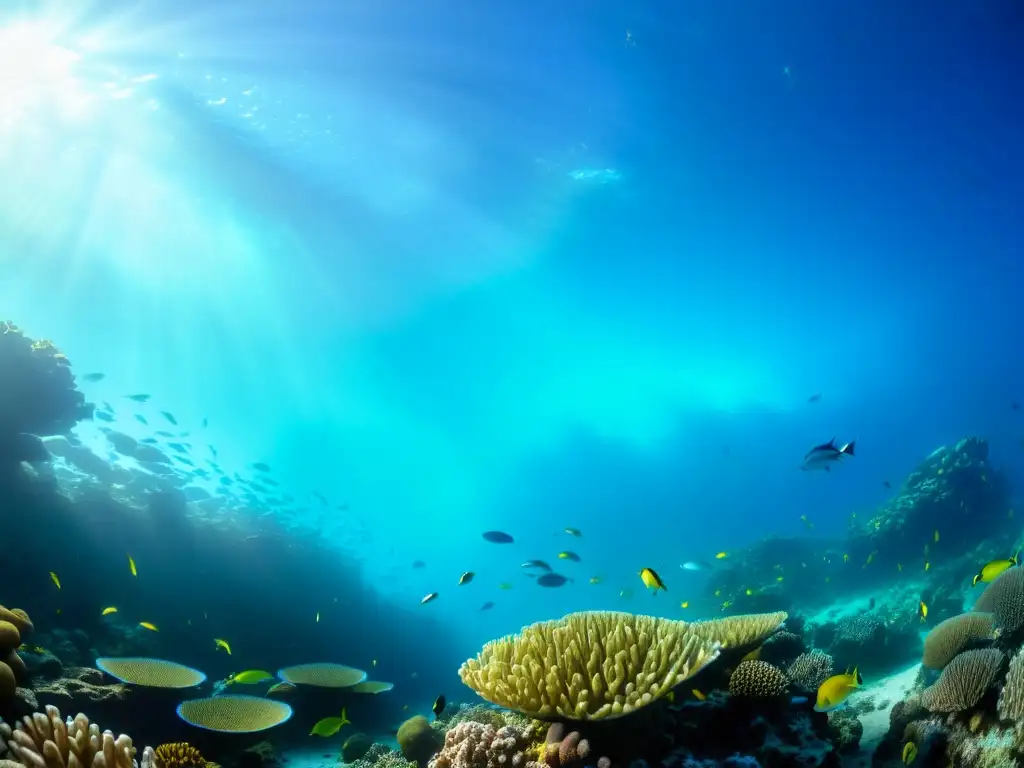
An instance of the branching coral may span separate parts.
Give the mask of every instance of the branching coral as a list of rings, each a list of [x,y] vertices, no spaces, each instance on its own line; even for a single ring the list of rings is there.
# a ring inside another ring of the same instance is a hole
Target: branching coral
[[[824,681],[833,674],[833,660],[830,655],[817,650],[799,655],[786,670],[786,675],[795,688],[806,693],[815,692]]]
[[[921,702],[928,710],[945,713],[958,712],[974,707],[995,681],[1005,658],[1002,652],[996,649],[980,649],[966,651],[955,657],[943,670],[938,680],[921,694]]]
[[[462,681],[488,701],[539,719],[596,720],[624,716],[666,695],[675,686],[697,673],[718,656],[717,644],[700,636],[689,623],[616,612],[583,612],[526,627],[518,634],[487,643],[477,658],[466,661],[459,670]]]
[[[788,691],[788,681],[786,676],[780,669],[769,663],[757,659],[740,663],[733,672],[729,679],[729,691],[732,696],[751,698],[777,698],[785,695]]]
[[[14,765],[29,768],[139,768],[135,758],[136,750],[130,737],[123,734],[116,737],[109,731],[102,731],[81,713],[65,722],[56,706],[47,706],[44,713],[36,713],[26,717],[12,730],[8,724],[0,722],[0,758],[8,751]],[[147,748],[144,764],[152,763],[153,750]]]
[[[973,643],[992,638],[993,629],[993,618],[991,613],[971,612],[949,618],[941,622],[932,629],[925,638],[922,663],[927,667],[933,669],[942,669],[958,654]]]
[[[462,722],[446,734],[443,749],[429,762],[429,768],[545,768],[540,763],[527,756],[531,746],[529,737],[521,731],[508,726],[497,729],[490,725],[471,722]]]

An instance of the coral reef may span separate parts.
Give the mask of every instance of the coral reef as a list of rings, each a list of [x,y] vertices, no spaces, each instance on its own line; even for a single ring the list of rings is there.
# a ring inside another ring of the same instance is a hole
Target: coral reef
[[[130,737],[123,735],[115,737],[111,731],[102,731],[81,713],[65,722],[56,706],[47,706],[44,713],[36,713],[17,723],[14,729],[0,720],[0,758],[10,758],[0,760],[2,768],[139,768],[135,760],[136,750]],[[148,761],[144,758],[143,765],[152,764],[152,750],[147,749]]]
[[[762,699],[769,699],[783,697],[788,694],[789,682],[784,672],[774,665],[758,660],[742,661],[732,673],[729,679],[729,694],[735,697]]]
[[[18,440],[19,436],[46,436],[68,433],[79,420],[91,417],[93,407],[85,403],[84,395],[77,390],[68,359],[48,341],[35,341],[25,336],[13,323],[0,321],[0,390],[4,395],[0,400],[0,447],[5,449],[0,455],[0,460],[33,461],[46,460],[49,456],[38,440]],[[20,448],[19,454],[10,454],[10,446]]]
[[[466,661],[458,671],[463,682],[487,700],[538,719],[594,720],[624,716],[665,696],[675,686],[696,674],[718,656],[718,643],[706,638],[740,630],[742,623],[726,627],[710,621],[699,630],[683,622],[616,612],[583,612],[525,627],[520,633],[487,643],[476,658]]]
[[[787,677],[795,689],[806,694],[814,694],[822,683],[833,674],[833,658],[826,653],[816,650],[799,655],[786,669]]]
[[[872,614],[866,613],[853,616],[846,616],[837,621],[817,625],[813,630],[813,645],[823,650],[833,657],[835,667],[840,669],[857,667],[869,673],[877,673],[900,666],[917,655],[920,643],[916,630],[911,631],[895,628]]]
[[[845,753],[855,752],[859,745],[864,729],[863,725],[851,707],[834,710],[828,714],[829,725],[835,732],[834,738],[838,751]]]
[[[96,669],[83,667],[70,667],[65,669],[62,676],[54,680],[45,680],[33,686],[33,691],[40,704],[67,705],[79,706],[85,703],[96,703],[125,700],[130,694],[130,688],[122,683],[106,683],[103,673]]]
[[[532,745],[529,736],[521,730],[507,726],[497,729],[490,725],[466,721],[458,724],[445,735],[443,745],[439,753],[429,761],[429,768],[544,768],[539,762],[527,757]],[[403,755],[409,756],[403,747]]]

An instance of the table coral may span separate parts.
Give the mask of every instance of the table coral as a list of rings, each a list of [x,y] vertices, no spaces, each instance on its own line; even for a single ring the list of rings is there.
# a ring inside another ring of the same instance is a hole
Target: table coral
[[[518,635],[501,638],[486,644],[478,656],[464,663],[458,673],[465,684],[489,701],[538,719],[597,720],[624,716],[667,695],[672,688],[692,676],[718,657],[718,643],[701,635],[691,623],[618,612],[579,612],[555,621],[541,622],[524,628]],[[707,633],[721,633],[722,627],[708,623]]]

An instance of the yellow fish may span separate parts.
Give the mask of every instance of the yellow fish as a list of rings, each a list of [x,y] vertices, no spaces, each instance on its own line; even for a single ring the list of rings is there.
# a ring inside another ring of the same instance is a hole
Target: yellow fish
[[[843,555],[843,560],[844,562],[848,562],[849,558],[849,555],[845,553]]]
[[[310,735],[316,735],[327,738],[333,736],[345,725],[352,723],[347,718],[344,707],[340,716],[325,717],[316,723],[310,733]]]
[[[940,540],[940,535],[938,530],[936,528],[933,535],[933,539],[934,543],[938,543]]]
[[[904,746],[901,757],[903,763],[908,765],[913,762],[917,755],[918,749],[913,741],[908,741]]]
[[[256,684],[273,678],[273,675],[263,670],[247,670],[239,673],[230,675],[227,679],[227,684]]]
[[[722,603],[721,610],[724,611],[728,609],[731,606],[732,602],[731,600],[727,600]]]
[[[60,590],[61,588],[61,584],[58,576],[52,571],[48,573],[50,577],[55,586]]]
[[[287,695],[295,691],[297,687],[293,684],[285,682],[279,682],[269,687],[266,692],[266,696],[280,696]]]
[[[776,581],[778,582],[782,582],[784,581],[784,577],[780,575],[776,577]]]
[[[689,607],[689,601],[685,601],[681,602],[680,607],[685,609]]]
[[[728,557],[728,552],[724,551],[721,551],[715,555],[716,559],[724,559]]]
[[[745,595],[748,596],[753,596],[755,593],[754,589],[748,588],[745,591]]]
[[[652,568],[643,568],[638,574],[646,587],[653,590],[655,597],[658,590],[668,591],[658,574]]]
[[[843,704],[850,694],[863,685],[863,679],[856,667],[852,673],[846,673],[830,677],[821,684],[818,690],[814,710],[818,712],[826,712],[831,711]]]
[[[690,691],[696,699],[700,701],[704,701],[708,698],[703,692],[695,688]]]
[[[560,559],[569,560],[575,562],[581,562],[581,559],[579,555],[571,551],[564,551],[559,553],[557,557]]]
[[[128,554],[128,559],[130,571],[132,576],[137,578],[137,570],[135,562],[132,557]]]
[[[926,621],[928,613],[928,607],[924,601],[920,601],[919,608],[920,612],[921,622]]]
[[[721,589],[716,589],[714,593],[714,596],[719,597],[721,596]]]
[[[232,655],[231,648],[229,644],[226,640],[222,639],[215,638],[214,640],[216,648],[221,648],[225,650],[228,655]]]
[[[158,627],[153,624],[149,622],[144,621],[139,623],[138,627],[139,626],[148,630],[155,632],[159,632]]]
[[[972,586],[976,586],[978,582],[989,583],[1010,568],[1018,565],[1018,561],[1019,551],[1010,558],[1006,559],[994,560],[984,565],[973,579]]]
[[[926,572],[930,570],[930,562],[926,561],[924,565],[924,569]]]
[[[118,608],[111,606],[103,609],[100,615],[105,616],[110,615],[118,612]]]

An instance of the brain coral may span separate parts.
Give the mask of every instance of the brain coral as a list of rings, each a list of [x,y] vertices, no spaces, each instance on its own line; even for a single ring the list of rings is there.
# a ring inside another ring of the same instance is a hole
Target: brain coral
[[[459,671],[462,681],[488,701],[538,719],[594,720],[623,716],[666,695],[672,688],[698,672],[718,656],[718,644],[703,638],[686,622],[615,612],[573,613],[559,620],[543,622],[526,627],[518,634],[487,643],[477,657],[464,663]]]
[[[788,691],[788,681],[786,676],[780,669],[769,663],[758,660],[742,661],[731,674],[729,681],[729,691],[732,696],[755,698],[772,698],[784,696]]]
[[[442,747],[446,737],[439,732],[431,728],[428,720],[422,716],[414,716],[403,723],[399,728],[396,737],[403,757],[424,766]]]
[[[815,692],[826,679],[833,674],[833,661],[832,656],[817,650],[799,655],[790,665],[786,671],[787,676],[794,687],[806,693]]]
[[[0,699],[5,699],[14,695],[18,682],[24,681],[28,673],[24,662],[15,650],[32,630],[33,626],[27,615],[21,610],[9,610],[0,605]]]
[[[1024,719],[1024,650],[1021,650],[1012,658],[998,703],[998,710],[1000,719],[1018,721]]]
[[[996,679],[1005,658],[1002,652],[996,649],[980,649],[966,651],[956,656],[943,670],[938,680],[920,694],[923,706],[932,711],[945,713],[958,712],[975,706]]]
[[[1004,572],[987,587],[973,607],[975,611],[990,611],[994,613],[996,626],[1006,632],[1014,632],[1024,626],[1024,568],[1016,567]]]
[[[991,613],[971,612],[949,618],[941,622],[932,629],[925,638],[922,663],[926,667],[937,670],[943,668],[958,654],[973,643],[992,638],[993,628],[993,617]]]

